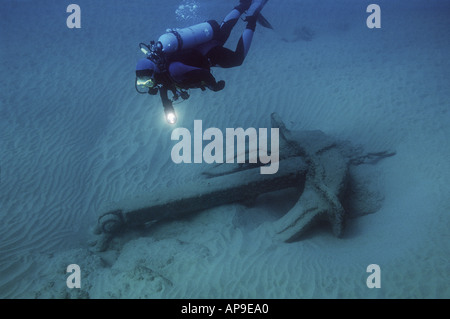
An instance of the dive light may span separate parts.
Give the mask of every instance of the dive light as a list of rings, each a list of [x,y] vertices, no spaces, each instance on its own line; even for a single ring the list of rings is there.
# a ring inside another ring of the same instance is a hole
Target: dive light
[[[174,109],[172,108],[165,108],[165,113],[166,119],[169,124],[175,124],[177,120],[176,114]]]

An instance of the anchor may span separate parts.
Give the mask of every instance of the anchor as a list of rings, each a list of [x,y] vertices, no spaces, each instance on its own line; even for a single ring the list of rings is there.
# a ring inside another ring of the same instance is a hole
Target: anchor
[[[111,205],[100,213],[94,233],[100,236],[94,243],[97,251],[103,251],[107,249],[111,239],[124,231],[162,221],[177,218],[212,208],[233,203],[241,203],[255,198],[266,193],[294,187],[298,189],[299,198],[295,205],[283,216],[270,225],[270,233],[276,241],[290,242],[296,240],[315,224],[324,221],[330,224],[334,235],[338,237],[342,235],[346,218],[343,202],[349,198],[344,198],[348,193],[351,166],[365,164],[369,160],[376,163],[379,159],[395,155],[395,152],[382,151],[363,154],[345,143],[336,140],[318,130],[312,131],[289,131],[277,113],[271,113],[271,128],[279,128],[280,144],[279,171],[275,174],[260,174],[260,166],[253,164],[219,164],[205,171],[202,179],[176,187],[131,197]]]

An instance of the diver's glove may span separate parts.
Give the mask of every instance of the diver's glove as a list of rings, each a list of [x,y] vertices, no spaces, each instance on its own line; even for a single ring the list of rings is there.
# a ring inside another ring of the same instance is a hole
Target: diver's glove
[[[156,87],[152,87],[154,88],[149,88],[148,93],[148,94],[152,95],[156,95],[158,92],[158,88]]]
[[[208,88],[215,92],[222,91],[220,90],[224,89],[225,85],[225,81],[223,80],[221,80],[217,82],[210,86],[208,86]]]
[[[190,97],[189,93],[185,91],[181,91],[180,93],[180,97],[184,100],[186,100]]]

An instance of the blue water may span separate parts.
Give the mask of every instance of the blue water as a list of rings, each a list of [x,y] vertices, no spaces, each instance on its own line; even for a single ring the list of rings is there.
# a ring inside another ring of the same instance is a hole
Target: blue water
[[[377,1],[345,0],[269,1],[263,12],[275,29],[257,28],[249,54],[241,67],[226,70],[214,69],[214,76],[227,82],[225,90],[217,93],[192,91],[189,101],[175,105],[179,118],[177,126],[192,129],[194,119],[202,119],[205,127],[269,127],[269,113],[277,111],[289,127],[296,130],[321,130],[330,135],[372,149],[395,149],[397,156],[379,165],[380,178],[379,189],[386,199],[381,211],[350,221],[344,239],[336,239],[321,228],[299,243],[272,245],[269,239],[254,243],[263,236],[257,230],[259,225],[288,209],[285,196],[264,199],[254,209],[236,205],[228,209],[230,215],[245,215],[233,219],[219,210],[193,220],[163,228],[153,240],[150,234],[121,243],[127,248],[105,256],[87,253],[91,230],[103,205],[129,195],[177,186],[196,180],[205,165],[175,165],[170,159],[172,127],[165,122],[159,97],[139,96],[134,89],[134,66],[142,56],[137,43],[156,39],[168,28],[184,27],[210,19],[221,21],[237,1],[202,0],[136,1],[76,1],[81,9],[81,29],[69,29],[66,25],[68,3],[57,1],[6,1],[1,2],[0,19],[0,233],[0,296],[4,298],[111,298],[217,298],[450,298],[449,198],[450,74],[449,0]],[[163,274],[173,284],[161,290],[145,287],[125,288],[128,279],[133,287],[137,269],[143,265]],[[65,266],[79,262],[88,275],[89,288],[75,292],[65,286]],[[365,284],[367,264],[379,263],[383,272],[382,289],[368,289]],[[381,7],[381,30],[366,27],[367,6],[375,2]],[[133,244],[138,252],[149,244],[162,261],[175,260],[174,265],[165,267],[144,254],[141,261],[133,253]],[[226,45],[233,49],[245,25],[239,22]],[[299,30],[303,27],[313,32],[310,40]],[[204,236],[188,229],[200,229],[207,224]],[[210,242],[213,230],[217,233],[218,242]],[[243,269],[249,262],[252,255],[255,266]],[[116,279],[117,288],[104,282]],[[206,256],[200,262],[187,253],[197,256]],[[186,249],[179,243],[191,240]]]

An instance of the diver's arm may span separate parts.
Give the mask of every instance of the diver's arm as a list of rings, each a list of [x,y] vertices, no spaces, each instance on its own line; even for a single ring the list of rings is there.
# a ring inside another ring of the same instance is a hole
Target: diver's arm
[[[167,121],[171,124],[173,124],[177,121],[175,111],[173,107],[172,101],[168,98],[168,94],[167,93],[168,89],[164,86],[159,89],[164,109],[164,111]]]
[[[216,80],[208,68],[202,68],[189,65],[179,62],[172,62],[169,67],[169,71],[172,77],[180,86],[190,88],[199,88],[207,87],[214,91],[219,91],[224,88],[226,82],[222,81],[216,82]]]
[[[162,102],[164,108],[173,108],[172,102],[168,97],[168,89],[164,86],[159,89],[160,95]]]
[[[184,82],[188,85],[194,85],[205,86],[214,91],[219,91],[223,89],[226,83],[222,80],[218,82],[216,82],[216,80],[209,70],[203,69],[197,69],[187,72],[184,76],[188,79]]]
[[[186,73],[185,76],[186,80],[184,82],[187,84],[197,84],[201,83],[207,86],[213,86],[216,84],[216,80],[214,77],[208,70],[198,68],[200,69],[193,70]]]

